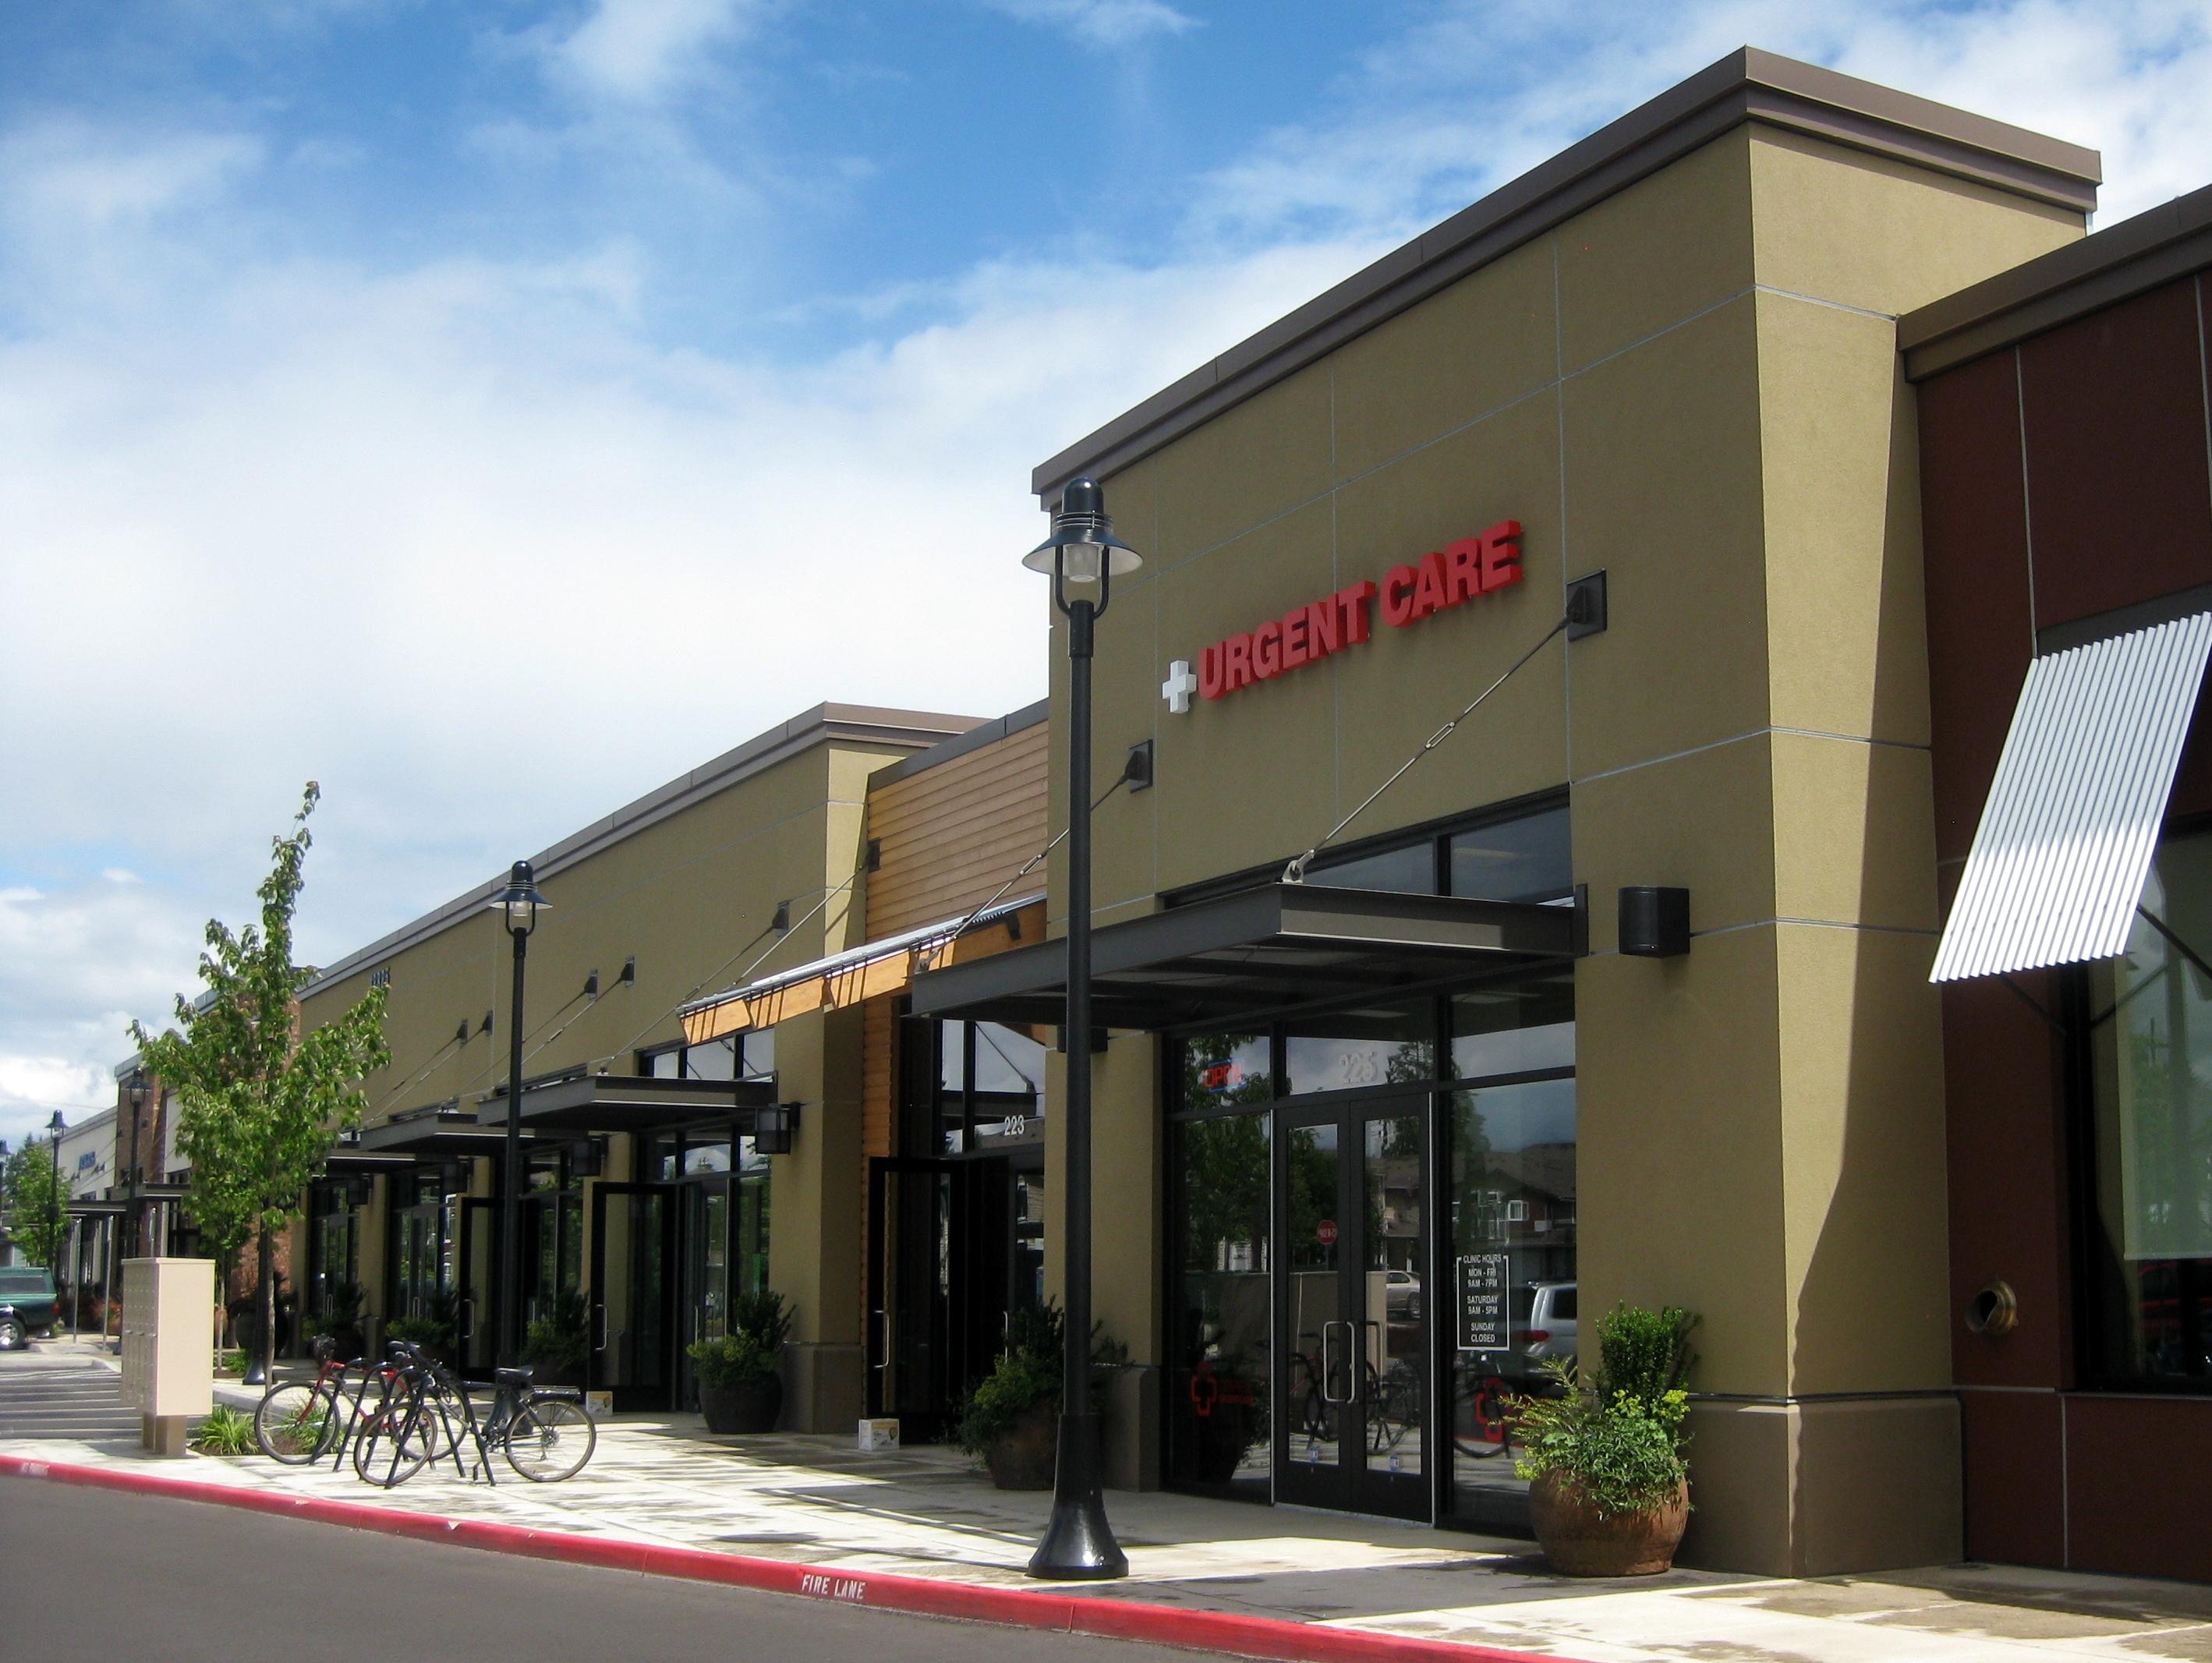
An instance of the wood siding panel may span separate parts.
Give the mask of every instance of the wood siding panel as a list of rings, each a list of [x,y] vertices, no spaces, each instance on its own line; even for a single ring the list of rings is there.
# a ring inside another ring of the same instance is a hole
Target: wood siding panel
[[[869,792],[869,833],[881,843],[881,863],[868,883],[866,937],[873,939],[951,917],[987,900],[1047,841],[1047,725],[1039,722],[1001,741]],[[1042,888],[1041,867],[1030,886]]]

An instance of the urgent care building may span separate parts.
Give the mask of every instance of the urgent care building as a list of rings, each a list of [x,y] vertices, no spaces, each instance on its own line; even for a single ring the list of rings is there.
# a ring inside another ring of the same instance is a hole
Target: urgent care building
[[[1768,1573],[1827,1573],[1958,1558],[1972,1508],[2009,1504],[1961,1478],[2014,1455],[2052,1485],[2057,1423],[1996,1393],[1961,1418],[1971,1296],[1992,1276],[2014,1278],[2022,1341],[2068,1297],[1996,1252],[1966,1266],[1960,1244],[2017,1183],[2016,1102],[1988,1101],[1970,1190],[1954,1170],[1962,1100],[1993,1083],[1946,1072],[1948,1007],[1929,976],[1944,918],[1938,855],[1962,854],[1989,782],[1931,730],[1931,623],[1923,551],[1920,420],[1897,320],[2081,240],[2099,174],[2094,152],[1749,50],[1718,63],[1409,243],[1042,464],[1032,483],[1048,509],[1074,477],[1100,480],[1118,533],[1144,555],[1097,630],[1094,780],[1149,746],[1149,788],[1114,793],[1095,815],[1096,1204],[1097,1314],[1146,1378],[1109,1427],[1109,1466],[1191,1492],[1525,1532],[1500,1406],[1545,1356],[1591,1355],[1581,1326],[1625,1300],[1698,1312],[1691,1563]],[[1048,1024],[1064,1007],[1066,951],[1050,940],[917,976],[909,1011],[938,1020]],[[2004,725],[2038,638],[2011,613],[1971,673],[1972,715]],[[2007,1069],[2045,1054],[2040,1017],[1992,983],[1966,992]],[[1054,639],[1052,827],[1066,815],[1066,641]],[[1047,1113],[1045,1186],[1062,1183],[1058,1116]],[[1993,437],[1967,473],[2019,468]],[[2136,1483],[2179,1499],[2147,1448]],[[1066,871],[1054,866],[1048,927],[1064,929]],[[1464,725],[1398,771],[1496,683]],[[2055,1559],[2015,1531],[2008,1554]]]

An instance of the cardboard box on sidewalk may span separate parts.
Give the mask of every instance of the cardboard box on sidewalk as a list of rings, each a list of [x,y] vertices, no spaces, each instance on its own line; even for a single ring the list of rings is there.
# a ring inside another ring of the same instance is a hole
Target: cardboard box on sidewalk
[[[860,1419],[858,1423],[858,1448],[864,1453],[896,1450],[900,1448],[900,1422],[896,1418]]]

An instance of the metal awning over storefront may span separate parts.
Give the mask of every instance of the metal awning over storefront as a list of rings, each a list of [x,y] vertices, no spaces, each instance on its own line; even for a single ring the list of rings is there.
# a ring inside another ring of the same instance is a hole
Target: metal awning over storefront
[[[666,1132],[736,1121],[740,1133],[750,1133],[761,1111],[775,1108],[777,1102],[774,1080],[688,1080],[648,1077],[588,1074],[526,1087],[522,1096],[521,1122],[523,1132],[565,1136]],[[502,1089],[483,1101],[477,1113],[479,1126],[503,1129],[507,1123],[507,1096]]]
[[[1335,998],[1378,997],[1490,972],[1567,961],[1577,954],[1582,919],[1571,907],[1277,883],[1102,928],[1092,938],[1094,1019],[1100,1028],[1139,1030],[1230,1024],[1285,1008]],[[915,1015],[1047,1024],[1065,1020],[1066,955],[1060,939],[920,975],[911,988]]]
[[[393,1116],[386,1121],[361,1128],[356,1155],[380,1160],[385,1168],[420,1160],[441,1160],[498,1154],[504,1133],[497,1129],[487,1130],[480,1124],[476,1111],[452,1102]],[[334,1154],[331,1164],[337,1168],[343,1156]]]
[[[751,982],[683,1007],[680,1012],[687,1043],[699,1046],[732,1033],[770,1028],[781,1020],[816,1010],[841,1008],[906,991],[918,974],[1004,952],[1018,941],[1041,939],[1045,932],[1043,897],[1033,895],[988,906],[979,910],[872,942]]]
[[[2133,926],[2212,646],[2212,613],[2203,613],[2039,657],[2031,663],[1929,977],[1940,982],[2115,956],[2124,950]]]

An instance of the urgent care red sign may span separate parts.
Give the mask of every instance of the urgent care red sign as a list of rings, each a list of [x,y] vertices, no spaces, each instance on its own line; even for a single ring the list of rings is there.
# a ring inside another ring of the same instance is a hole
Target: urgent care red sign
[[[1363,581],[1200,650],[1196,690],[1209,701],[1314,663],[1370,640],[1372,605],[1379,597],[1384,623],[1400,628],[1521,581],[1520,521],[1509,519],[1422,556],[1418,562],[1394,567],[1378,583]]]

